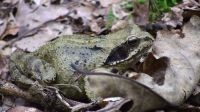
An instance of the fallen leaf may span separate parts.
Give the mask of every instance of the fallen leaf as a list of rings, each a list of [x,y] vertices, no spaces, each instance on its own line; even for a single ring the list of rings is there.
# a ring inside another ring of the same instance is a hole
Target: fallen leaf
[[[5,32],[7,25],[8,21],[7,23],[7,19],[1,19],[0,17],[0,36],[3,36],[1,35]],[[1,38],[2,38],[3,37],[1,37]]]
[[[107,11],[108,13],[107,8],[98,8],[96,9],[92,12],[92,14],[95,18],[96,17],[107,15]]]
[[[148,21],[149,19],[149,6],[148,2],[146,2],[143,4],[136,2],[134,2],[134,14],[133,12],[134,18],[134,22],[138,25],[145,25],[150,22]]]
[[[140,68],[139,72],[145,73],[151,76],[152,78],[153,76],[153,81],[157,83],[159,85],[163,85],[164,83],[165,78],[166,70],[168,66],[169,60],[167,57],[162,57],[158,59],[155,58],[151,52],[147,57],[143,63],[141,68]]]
[[[91,21],[89,25],[91,30],[92,31],[98,33],[102,30],[101,29],[97,23],[96,21]]]
[[[104,112],[109,111],[129,111],[131,109],[134,104],[134,102],[130,99],[129,99],[122,98],[116,97],[120,99],[117,100],[116,99],[114,100],[112,99],[117,98],[115,97],[113,98],[107,98],[103,100],[105,102],[106,100],[107,104],[104,108],[97,110],[100,111],[106,111]]]
[[[33,0],[33,1],[37,6],[46,5],[44,6],[49,6],[51,3],[51,1],[47,0]]]
[[[7,42],[6,41],[0,40],[0,49],[3,49],[1,48],[7,44]]]
[[[119,20],[114,24],[112,25],[111,30],[113,32],[118,31],[118,30],[123,28],[128,25],[128,24],[127,20]]]
[[[70,11],[67,8],[61,5],[60,6],[56,5],[46,6],[32,6],[26,3],[25,4],[23,0],[21,0],[19,4],[18,5],[18,10],[16,14],[16,21],[20,28],[21,27],[25,27],[28,29],[26,30],[31,29],[37,27],[50,20],[53,20],[68,13]]]
[[[0,35],[2,40],[2,35],[5,31],[8,23],[9,23],[9,17],[11,12],[13,8],[12,4],[11,3],[7,3],[4,1],[5,2],[1,2],[0,5]]]
[[[131,109],[129,110],[132,112],[141,112],[153,109],[159,108],[163,108],[170,105],[169,103],[157,94],[147,87],[135,81],[130,79],[131,80],[124,79],[122,78],[112,77],[108,75],[103,76],[99,75],[89,75],[85,77],[86,82],[85,86],[87,95],[91,97],[94,101],[110,97],[115,97],[130,98],[133,102],[134,103]],[[108,71],[104,69],[97,69],[93,71],[95,72],[108,73]]]
[[[158,85],[154,83],[153,78],[145,75],[140,76],[137,80],[143,84],[144,84],[149,87],[171,103],[175,105],[178,105],[184,102],[192,93],[200,78],[200,54],[199,50],[200,46],[200,39],[199,35],[200,35],[199,29],[200,23],[200,18],[197,16],[193,16],[188,23],[184,25],[182,33],[184,33],[185,38],[181,38],[179,34],[175,34],[170,31],[160,31],[158,34],[153,46],[153,55],[158,59],[163,57],[167,57],[169,59],[169,63],[165,73],[165,77],[164,84],[162,85]]]
[[[9,24],[8,24],[6,29],[5,30],[5,31],[2,36],[1,38],[3,39],[5,36],[10,35],[16,35],[19,31],[19,26],[18,28],[14,22],[9,22]]]
[[[121,6],[119,5],[121,4],[113,4],[112,6],[112,10],[115,17],[119,19],[122,19],[128,16],[129,14],[125,12]]]
[[[92,20],[93,16],[92,18],[92,13],[94,9],[92,8],[94,7],[88,7],[80,6],[75,9],[77,13],[76,12],[77,17],[75,18],[81,17],[83,21],[83,25],[88,25],[86,24],[90,21],[88,20]]]
[[[17,106],[13,108],[8,110],[7,112],[42,112],[42,111],[36,108],[32,107],[18,106]]]
[[[168,25],[173,27],[182,26],[183,20],[184,19],[186,21],[190,19],[193,15],[199,15],[199,9],[200,11],[199,5],[200,7],[200,2],[195,0],[183,0],[183,2],[179,4],[175,5],[177,6],[172,7],[170,12],[166,13],[162,19],[163,22]]]
[[[166,25],[168,25],[174,27],[174,28],[178,26],[181,26],[183,21],[183,15],[182,17],[183,11],[183,9],[180,9],[183,7],[179,8],[181,7],[173,7],[172,6],[171,11],[172,12],[166,13],[162,19],[162,21],[164,21]]]
[[[16,30],[19,30],[18,33],[19,38],[20,36],[25,37],[29,35],[29,37],[28,38],[24,38],[14,43],[18,48],[29,51],[33,51],[37,49],[41,46],[45,44],[49,41],[59,36],[66,35],[70,35],[73,33],[71,28],[69,25],[63,24],[60,21],[48,22],[60,17],[61,17],[69,12],[68,8],[62,5],[57,6],[59,5],[39,6],[31,6],[30,4],[26,3],[25,4],[23,0],[18,4],[18,10],[15,17],[17,26],[18,29],[13,29],[15,30],[9,29],[8,28],[7,32],[12,33],[16,33]],[[28,32],[28,34],[25,33]],[[44,24],[47,23],[49,24]]]
[[[99,0],[100,4],[104,7],[107,7],[112,4],[120,2],[122,0]]]
[[[49,41],[57,37],[58,36],[67,35],[71,35],[73,33],[71,27],[60,23],[53,23],[51,24],[50,24],[46,27],[40,30],[41,31],[36,34],[38,35],[34,35],[30,37],[26,38],[25,38],[14,43],[14,45],[15,45],[19,48],[24,50],[31,51],[31,52],[34,51],[43,45],[44,45]]]

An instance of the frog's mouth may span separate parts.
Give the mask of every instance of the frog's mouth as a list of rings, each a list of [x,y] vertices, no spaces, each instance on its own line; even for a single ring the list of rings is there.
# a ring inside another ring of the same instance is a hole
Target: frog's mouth
[[[115,65],[119,63],[122,63],[128,60],[136,58],[142,54],[144,48],[149,48],[149,44],[148,41],[140,39],[134,39],[132,40],[126,41],[126,42],[118,46],[112,50],[110,54],[107,58],[105,62],[105,64],[110,65]]]

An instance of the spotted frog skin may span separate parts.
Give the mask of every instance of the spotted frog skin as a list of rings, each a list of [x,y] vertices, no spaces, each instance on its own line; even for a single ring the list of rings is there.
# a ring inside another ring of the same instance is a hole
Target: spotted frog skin
[[[84,84],[86,83],[81,78],[77,79],[80,81],[75,81],[74,71],[70,65],[73,63],[82,69],[89,71],[97,68],[116,69],[119,71],[123,71],[130,67],[131,65],[136,63],[140,59],[142,55],[148,51],[152,44],[153,40],[152,36],[148,33],[141,30],[137,25],[132,25],[119,31],[106,35],[94,37],[86,35],[75,35],[59,37],[59,38],[43,46],[36,51],[32,53],[26,53],[22,51],[17,51],[12,54],[11,59],[10,68],[12,80],[19,86],[27,89],[36,81],[44,85],[49,84],[57,84],[59,85],[64,84],[66,85],[59,88],[67,88],[68,93],[66,92],[67,96],[77,99],[85,97]],[[69,90],[73,90],[73,94],[69,94]]]

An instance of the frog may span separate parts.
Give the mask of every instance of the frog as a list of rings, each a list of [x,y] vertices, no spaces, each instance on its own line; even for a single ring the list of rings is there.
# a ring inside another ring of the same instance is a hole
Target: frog
[[[114,71],[116,70],[120,73],[124,72],[131,66],[139,61],[142,56],[148,52],[152,45],[154,39],[149,33],[144,31],[140,29],[137,25],[134,24],[115,32],[106,35],[90,36],[91,35],[78,34],[62,36],[52,41],[41,47],[37,50],[33,52],[29,53],[19,50],[15,51],[10,58],[10,72],[12,81],[20,87],[26,90],[28,90],[36,81],[45,86],[48,85],[52,85],[60,89],[65,95],[67,97],[74,100],[86,100],[90,99],[85,90],[85,83],[84,77],[77,77],[77,75],[73,75],[77,72],[70,66],[73,64],[84,70],[91,71],[98,68],[104,68],[110,71]]]

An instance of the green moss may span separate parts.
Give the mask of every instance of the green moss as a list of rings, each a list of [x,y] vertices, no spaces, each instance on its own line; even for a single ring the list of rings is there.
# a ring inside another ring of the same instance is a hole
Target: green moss
[[[164,12],[166,12],[170,10],[170,8],[177,4],[181,2],[183,0],[149,0],[150,12],[149,19],[152,21],[154,21],[160,18]]]
[[[106,28],[109,29],[111,28],[113,23],[116,18],[113,13],[112,8],[110,8],[108,14],[106,24]]]
[[[140,4],[143,4],[148,1],[146,0],[137,0]]]
[[[132,0],[127,0],[125,1],[124,1],[120,4],[122,8],[128,11],[132,11],[134,6],[132,2]]]

